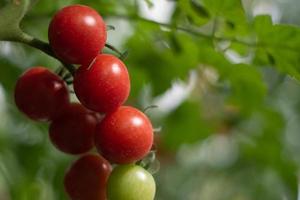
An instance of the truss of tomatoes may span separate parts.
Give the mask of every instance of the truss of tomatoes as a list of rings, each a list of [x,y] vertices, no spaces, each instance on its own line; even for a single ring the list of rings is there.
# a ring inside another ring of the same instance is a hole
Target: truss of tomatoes
[[[131,106],[122,106],[128,97],[130,90],[130,78],[125,64],[118,58],[112,55],[100,53],[105,46],[107,35],[105,23],[100,15],[92,8],[82,5],[72,5],[59,10],[52,19],[48,31],[50,45],[56,56],[65,63],[81,65],[74,74],[73,86],[80,103],[70,102],[68,87],[63,79],[58,75],[41,66],[33,67],[24,72],[17,81],[15,89],[15,102],[20,111],[33,120],[40,121],[46,121],[50,123],[49,134],[51,141],[55,147],[64,153],[81,156],[67,171],[64,179],[65,191],[72,200],[153,200],[155,195],[155,183],[151,174],[145,169],[135,163],[143,159],[149,152],[153,144],[153,129],[150,121],[144,113]],[[95,147],[98,153],[89,152]],[[116,164],[113,170],[111,164]]]

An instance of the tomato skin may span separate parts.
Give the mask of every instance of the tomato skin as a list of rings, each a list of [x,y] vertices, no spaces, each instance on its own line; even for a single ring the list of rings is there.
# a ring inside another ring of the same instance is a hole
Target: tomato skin
[[[114,168],[109,178],[107,188],[107,195],[109,200],[153,200],[155,195],[156,188],[154,179],[150,173],[141,167],[136,165],[121,165]]]
[[[105,113],[110,112],[114,110],[124,103],[127,99],[130,91],[130,81],[128,72],[126,67],[121,60],[116,57],[112,55],[104,54],[99,54],[91,65],[92,66],[82,66],[76,71],[74,79],[74,90],[78,98],[82,104],[86,107],[90,109],[98,112]]]
[[[88,154],[83,156],[72,165],[66,174],[64,180],[65,191],[69,195],[70,199],[75,200],[106,200],[106,191],[107,181],[109,176],[111,172],[111,166],[108,161],[101,157],[102,156],[92,154]]]
[[[97,125],[95,137],[95,144],[99,152],[108,160],[113,163],[122,164],[126,164],[134,162],[139,160],[143,158],[150,150],[153,143],[153,131],[152,126],[150,121],[143,113],[136,109],[132,107],[125,106],[121,106],[115,111],[106,115],[104,119]]]
[[[106,27],[105,23],[100,15],[93,9],[87,6],[81,5],[72,5],[63,8],[55,14],[49,26],[48,35],[50,45],[56,56],[65,62],[71,64],[89,64],[100,52],[104,48],[107,37]]]
[[[96,125],[98,120],[94,114],[90,111],[85,108],[80,104],[74,102],[64,109],[61,115],[55,118],[51,123],[49,129],[49,134],[51,141],[57,148],[63,152],[70,154],[80,154],[84,153],[88,151],[94,147],[94,138]]]
[[[53,73],[45,67],[37,66],[38,67],[33,67],[24,72],[19,78],[16,84],[14,94],[16,104],[19,109],[30,118],[34,120],[41,121],[48,121],[56,116],[57,112],[69,103],[69,95],[67,87],[63,80],[57,75]]]

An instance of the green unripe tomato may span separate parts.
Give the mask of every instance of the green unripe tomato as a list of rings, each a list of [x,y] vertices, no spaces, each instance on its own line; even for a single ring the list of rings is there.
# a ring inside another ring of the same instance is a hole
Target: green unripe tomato
[[[108,200],[153,200],[155,195],[156,188],[154,179],[152,175],[148,171],[141,167],[133,164],[128,165],[122,165],[115,167],[109,178],[107,190]]]

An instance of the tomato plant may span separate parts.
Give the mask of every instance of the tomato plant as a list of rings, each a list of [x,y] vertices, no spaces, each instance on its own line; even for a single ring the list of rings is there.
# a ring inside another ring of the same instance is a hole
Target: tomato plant
[[[300,88],[299,84],[300,34],[298,14],[300,6],[300,0],[275,1],[207,0],[163,1],[146,0],[136,1],[78,1],[0,0],[0,199],[65,200],[72,195],[67,189],[63,192],[63,177],[71,160],[92,152],[107,159],[117,171],[125,165],[138,167],[138,171],[154,173],[157,184],[155,199],[189,200],[194,199],[261,199],[266,200],[297,199],[299,180],[299,122]],[[140,200],[139,191],[129,185],[122,185],[119,193],[133,192]],[[115,183],[140,182],[139,178],[127,179],[125,173],[115,179]],[[105,193],[105,185],[86,189],[90,194]],[[72,191],[83,198],[92,198],[78,188]],[[16,112],[16,107],[33,121],[27,120]],[[94,169],[87,166],[81,176]],[[135,117],[142,119],[143,125],[139,126]],[[16,106],[12,105],[15,90]],[[153,142],[153,131],[158,140]],[[110,197],[114,191],[110,188]],[[55,147],[61,151],[54,151]]]
[[[81,5],[72,5],[62,9],[55,14],[49,26],[49,39],[54,55],[51,50],[46,53],[58,58],[69,71],[67,74],[63,68],[58,69],[57,75],[42,67],[36,67],[26,72],[18,81],[15,91],[15,99],[19,109],[33,119],[50,121],[49,132],[50,139],[53,145],[62,152],[75,155],[89,152],[96,145],[99,153],[111,162],[120,164],[136,162],[146,156],[153,144],[153,132],[150,120],[140,111],[132,107],[121,106],[128,98],[130,90],[130,78],[125,64],[117,56],[106,54],[100,54],[100,50],[104,47],[106,40],[106,29],[105,24],[101,17],[96,11],[89,7]],[[106,182],[111,170],[110,164],[101,156],[91,155],[85,155],[75,162],[65,176],[65,189],[71,199],[94,200],[106,199]],[[69,103],[69,90],[64,83],[73,84],[76,95],[81,103]],[[155,192],[150,189],[149,193],[147,199],[153,199]],[[78,69],[71,64],[82,64]],[[35,95],[28,95],[32,88]],[[112,50],[119,51],[109,45]],[[144,174],[149,176],[144,169]],[[106,114],[103,119],[102,113]],[[135,199],[140,198],[138,195]]]

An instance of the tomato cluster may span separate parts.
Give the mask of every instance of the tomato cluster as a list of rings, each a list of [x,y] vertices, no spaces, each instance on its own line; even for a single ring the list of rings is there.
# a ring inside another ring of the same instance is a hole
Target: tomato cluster
[[[152,175],[143,168],[135,164],[148,154],[153,144],[153,129],[150,121],[145,114],[132,106],[122,106],[128,97],[130,90],[130,78],[125,64],[115,56],[101,53],[107,38],[106,26],[101,16],[93,9],[87,6],[79,5],[73,5],[64,8],[57,12],[51,21],[48,32],[50,45],[54,53],[63,63],[80,65],[74,74],[73,87],[79,103],[70,102],[68,86],[60,76],[43,67],[33,67],[28,70],[18,79],[15,90],[15,102],[20,111],[33,120],[50,122],[49,131],[49,137],[54,146],[64,153],[81,156],[70,168],[67,172],[64,180],[65,190],[72,200],[127,200],[153,200],[155,193],[155,183]],[[97,154],[90,152],[96,146]],[[113,170],[110,163],[117,165]]]

